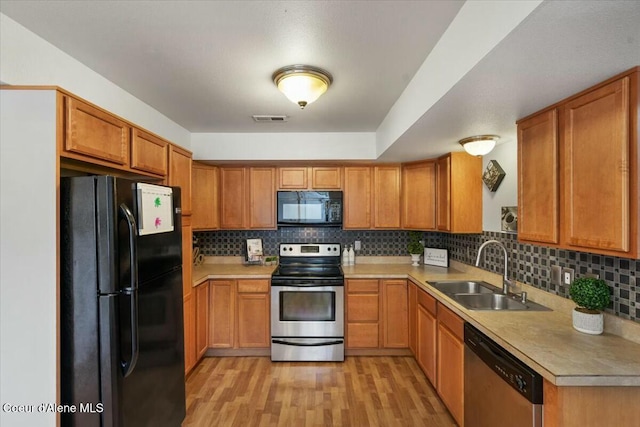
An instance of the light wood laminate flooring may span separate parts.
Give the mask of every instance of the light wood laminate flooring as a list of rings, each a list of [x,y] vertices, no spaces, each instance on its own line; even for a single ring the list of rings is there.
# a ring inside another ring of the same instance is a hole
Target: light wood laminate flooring
[[[351,357],[343,363],[325,362],[320,363],[302,362],[271,362],[268,357],[244,357],[204,358],[187,379],[187,416],[182,426],[403,426],[456,426],[454,421],[413,358],[409,357]]]

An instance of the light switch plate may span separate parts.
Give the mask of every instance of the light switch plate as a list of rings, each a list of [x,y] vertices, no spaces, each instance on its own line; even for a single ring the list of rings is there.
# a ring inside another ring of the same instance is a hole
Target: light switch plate
[[[358,250],[357,251],[361,250],[361,241],[357,240],[354,243],[354,250]]]
[[[574,269],[568,268],[569,267],[565,267],[563,268],[562,269],[562,283],[567,286],[571,284],[572,283],[574,279],[575,273]]]

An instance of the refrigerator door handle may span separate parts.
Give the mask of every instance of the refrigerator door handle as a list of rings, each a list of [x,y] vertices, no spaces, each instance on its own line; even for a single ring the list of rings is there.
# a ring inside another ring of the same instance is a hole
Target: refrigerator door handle
[[[138,359],[139,353],[138,320],[138,284],[137,261],[137,248],[136,243],[137,231],[135,218],[128,207],[124,203],[119,206],[120,212],[126,221],[129,229],[130,263],[130,282],[129,286],[122,289],[122,292],[130,298],[131,346],[131,360],[121,362],[124,377],[128,377],[134,369]]]

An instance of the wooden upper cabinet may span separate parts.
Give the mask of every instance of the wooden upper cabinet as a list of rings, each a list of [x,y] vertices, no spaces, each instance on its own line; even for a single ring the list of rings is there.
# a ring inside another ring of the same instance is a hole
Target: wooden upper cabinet
[[[220,228],[225,229],[276,229],[276,169],[271,167],[220,167],[220,203],[221,209]]]
[[[427,230],[434,230],[436,227],[436,214],[435,210],[436,202],[436,161],[426,161],[424,162],[405,164],[402,168],[402,188],[401,209],[402,227],[406,229]]]
[[[518,123],[518,239],[524,241],[541,242],[555,244],[559,242],[559,160],[557,114],[557,109],[552,109]]]
[[[633,142],[635,157],[633,164],[635,177],[633,183],[630,179],[630,131],[629,92],[630,78],[627,76],[569,101],[563,107],[563,144],[564,220],[566,244],[576,247],[628,253],[632,248],[630,244],[631,228],[631,196],[635,197],[634,224],[637,219],[637,123]],[[635,241],[632,256],[637,254]],[[637,228],[634,233],[637,241]],[[637,92],[635,102],[637,110]]]
[[[482,193],[482,159],[476,156],[472,156],[464,152],[454,152],[437,159],[437,229],[454,233],[482,233],[483,220]]]
[[[220,201],[220,225],[222,229],[243,229],[245,224],[244,218],[245,202],[245,168],[241,167],[220,167],[220,190],[221,194]]]
[[[276,172],[275,168],[269,167],[250,167],[246,175],[248,179],[248,188],[247,192],[249,200],[245,208],[248,208],[247,217],[247,228],[254,229],[276,229],[276,200],[275,196],[276,178]]]
[[[278,168],[278,189],[283,190],[338,190],[342,189],[342,167],[327,166],[323,167],[288,166]]]
[[[132,128],[131,151],[131,168],[162,176],[166,176],[168,169],[168,142],[141,130],[137,128]]]
[[[278,170],[278,188],[284,190],[303,190],[307,189],[309,185],[308,175],[308,167],[280,167]]]
[[[190,152],[180,147],[174,145],[170,145],[169,152],[169,171],[168,182],[170,186],[177,186],[181,188],[181,202],[182,215],[185,216],[191,215],[191,182],[192,176],[191,165],[192,161]]]
[[[85,156],[108,163],[98,163],[104,165],[116,165],[122,167],[129,165],[130,128],[126,122],[108,113],[89,104],[71,97],[65,97],[66,108],[65,125],[65,134],[62,155],[81,160]],[[87,160],[88,162],[92,162],[91,158]]]
[[[384,165],[373,167],[374,174],[373,179],[374,183],[374,187],[372,196],[373,200],[373,228],[380,229],[396,229],[400,228],[401,170],[400,165]]]
[[[319,190],[325,189],[328,190],[338,190],[342,188],[342,167],[311,167],[311,174],[312,178],[311,183],[311,188]]]
[[[219,167],[193,162],[192,167],[192,222],[194,230],[211,230],[220,228],[220,220],[219,209],[220,205],[219,198]]]
[[[367,229],[371,227],[371,214],[372,194],[371,190],[372,174],[371,168],[367,166],[361,167],[344,167],[344,208],[343,228],[348,229]]]

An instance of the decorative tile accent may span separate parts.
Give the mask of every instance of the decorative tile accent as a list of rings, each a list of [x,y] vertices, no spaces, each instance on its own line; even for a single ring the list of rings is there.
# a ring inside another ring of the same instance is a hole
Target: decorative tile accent
[[[500,241],[506,246],[509,257],[509,277],[554,294],[568,298],[568,286],[552,286],[550,270],[553,265],[574,268],[577,278],[589,273],[596,273],[607,282],[611,290],[612,302],[606,312],[640,323],[640,284],[638,280],[640,273],[640,260],[613,257],[553,248],[518,242],[516,233],[486,232],[482,234],[453,235],[446,233],[424,232],[425,246],[448,249],[450,258],[474,266],[479,246],[486,240],[493,239]],[[362,250],[357,254],[364,256],[407,256],[408,231],[398,231],[345,230],[329,228],[304,228],[293,227],[266,231],[230,231],[196,232],[194,237],[204,256],[242,256],[245,238],[262,238],[265,255],[276,255],[279,242],[301,243],[329,243],[352,244],[356,240],[362,241]],[[480,267],[500,275],[504,274],[504,260],[502,251],[498,246],[487,246]]]

